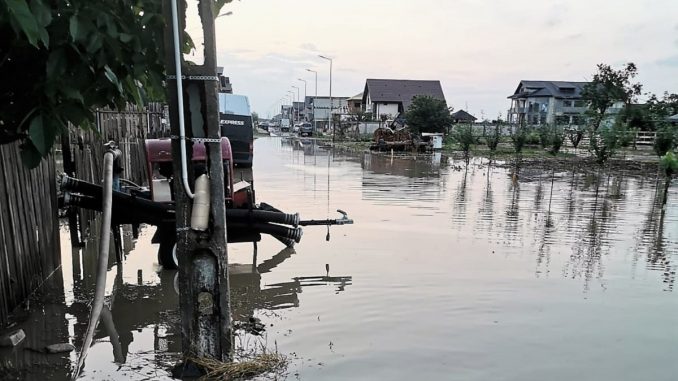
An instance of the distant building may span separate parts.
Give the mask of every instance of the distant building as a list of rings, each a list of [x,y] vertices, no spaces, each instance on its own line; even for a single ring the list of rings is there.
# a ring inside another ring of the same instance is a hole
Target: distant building
[[[230,82],[230,78],[223,75],[224,71],[224,67],[217,67],[217,77],[219,80],[219,92],[224,93],[233,94],[232,84]]]
[[[318,128],[327,128],[330,114],[330,98],[327,96],[306,96],[305,101],[306,113],[308,121],[316,123]],[[349,113],[348,102],[349,97],[336,97],[332,96],[332,115],[344,115]]]
[[[671,116],[667,118],[667,121],[670,123],[674,124],[678,124],[678,114]]]
[[[362,110],[362,103],[363,93],[359,93],[347,99],[348,107],[348,112],[351,113],[355,113],[361,110]]]
[[[477,119],[477,118],[462,109],[451,114],[451,116],[453,119],[453,123],[474,123]]]
[[[376,119],[383,115],[387,115],[391,120],[408,109],[412,101],[415,96],[428,96],[445,101],[445,99],[440,81],[436,80],[405,80],[383,79],[367,79],[362,98],[362,106],[364,111],[372,113]]]
[[[509,123],[532,125],[556,124],[565,125],[579,125],[584,123],[584,115],[587,110],[587,105],[581,96],[584,86],[589,82],[547,81],[532,81],[522,80],[514,93],[507,98],[511,100],[511,106],[508,112],[508,119]],[[607,114],[615,114],[621,110],[622,104],[618,103],[608,110]]]

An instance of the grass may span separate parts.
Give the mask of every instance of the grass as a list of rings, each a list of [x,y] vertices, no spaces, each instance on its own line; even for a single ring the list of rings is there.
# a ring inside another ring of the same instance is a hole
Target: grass
[[[192,362],[206,372],[204,379],[233,380],[246,379],[269,373],[281,373],[285,371],[289,362],[286,356],[277,353],[266,353],[258,354],[250,358],[244,359],[237,362],[223,362],[215,359],[207,358],[199,358],[193,357],[188,360]]]

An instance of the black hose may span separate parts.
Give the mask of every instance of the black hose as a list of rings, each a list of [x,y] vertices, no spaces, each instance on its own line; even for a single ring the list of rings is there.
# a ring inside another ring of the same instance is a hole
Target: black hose
[[[232,219],[237,220],[246,220],[250,219],[255,221],[264,222],[275,223],[297,227],[299,223],[299,213],[292,214],[288,214],[280,212],[252,209],[254,210],[244,209],[226,209],[226,215],[229,221]]]
[[[303,233],[301,228],[291,228],[284,226],[268,223],[264,223],[256,222],[252,223],[242,222],[235,222],[229,221],[227,226],[235,228],[250,228],[256,231],[274,236],[292,240],[297,243],[300,242]]]

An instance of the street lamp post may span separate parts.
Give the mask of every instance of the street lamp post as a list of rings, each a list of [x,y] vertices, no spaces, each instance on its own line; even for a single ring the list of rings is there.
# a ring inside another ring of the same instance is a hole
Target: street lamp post
[[[304,115],[305,113],[305,103],[307,95],[307,81],[303,79],[299,78],[298,79],[298,80],[304,83]],[[305,115],[305,120],[307,119]]]
[[[293,84],[292,88],[296,89],[297,95],[296,101],[299,103],[300,92],[300,88],[298,86],[294,86]],[[296,109],[297,118],[297,122],[299,122],[300,116],[299,110],[293,103],[293,109]]]
[[[289,111],[290,117],[292,121],[292,128],[294,124],[293,103],[294,105],[294,92],[290,90],[287,91],[289,98],[290,96],[290,103],[291,107]]]
[[[331,124],[332,122],[332,141],[334,144],[335,136],[335,127],[331,120],[332,120],[333,103],[332,94],[332,73],[333,59],[322,55],[319,55],[320,58],[327,60],[330,62],[329,78],[329,97],[330,107],[328,119],[328,126],[330,122]]]
[[[315,104],[316,100],[315,97],[312,106],[312,109],[314,125],[314,133],[318,132],[317,131],[317,120],[315,116]],[[306,71],[311,72],[315,74],[315,96],[317,98],[317,71],[309,69],[306,69]]]

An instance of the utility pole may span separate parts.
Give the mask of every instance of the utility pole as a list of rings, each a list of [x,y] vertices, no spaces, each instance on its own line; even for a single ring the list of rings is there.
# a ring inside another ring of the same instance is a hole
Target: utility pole
[[[303,79],[299,78],[298,79],[298,80],[304,83],[304,114],[306,114],[306,103],[307,91],[307,81]],[[306,116],[305,119],[307,119]]]
[[[320,55],[318,56],[321,58],[327,60],[330,62],[329,76],[329,100],[330,104],[328,122],[328,127],[332,122],[332,142],[334,145],[335,135],[335,129],[334,124],[332,121],[333,102],[332,95],[332,73],[333,59],[326,56]]]
[[[297,114],[297,122],[301,121],[300,120],[300,111],[298,107],[299,100],[300,94],[300,88],[297,86],[292,86],[292,88],[296,89],[297,94],[296,101],[297,104],[295,106],[293,103],[293,106]]]
[[[315,74],[315,91],[314,95],[315,97],[312,104],[312,110],[314,126],[314,134],[317,133],[317,121],[315,113],[315,103],[317,100],[317,94],[318,96],[317,89],[317,75],[318,75],[317,71],[313,70],[307,68],[306,71],[311,72]]]
[[[216,45],[214,27],[214,2],[210,0],[199,0],[198,6],[204,37],[204,65],[187,65],[184,61],[180,49],[174,49],[182,46],[186,5],[184,0],[163,0],[163,10],[166,21],[165,39],[168,80],[168,93],[172,138],[172,150],[174,177],[174,198],[176,202],[176,247],[179,269],[180,310],[182,325],[182,349],[184,356],[208,357],[224,361],[232,360],[232,332],[230,306],[224,189],[224,180],[217,94],[219,85],[216,68]],[[196,230],[191,227],[193,184],[192,148],[194,144],[205,144],[207,153],[206,171],[209,178],[209,223],[206,230]]]

